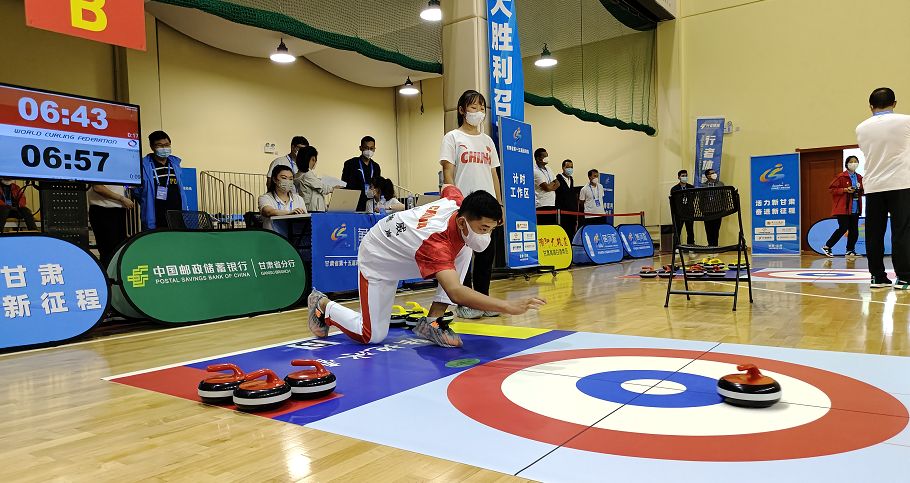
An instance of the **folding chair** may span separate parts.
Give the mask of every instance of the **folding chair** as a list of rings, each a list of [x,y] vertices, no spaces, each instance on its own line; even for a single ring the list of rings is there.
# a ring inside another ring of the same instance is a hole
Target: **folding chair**
[[[676,257],[678,253],[681,263],[685,290],[672,290],[673,276],[669,277],[665,306],[668,307],[671,294],[683,294],[691,301],[690,295],[721,296],[733,296],[733,311],[736,311],[742,262],[745,258],[745,270],[749,293],[749,302],[753,302],[750,265],[743,228],[738,190],[730,186],[720,187],[709,187],[675,191],[670,196],[671,215],[674,226],[689,221],[707,221],[718,220],[735,214],[739,225],[738,240],[735,245],[719,246],[685,245],[680,243],[679,232],[674,229],[673,242],[674,247],[671,259],[671,271],[675,269]],[[734,291],[730,292],[697,291],[689,289],[689,280],[686,270],[684,251],[699,253],[719,253],[737,251],[736,277]]]
[[[215,228],[211,215],[205,212],[199,211],[191,211],[169,210],[167,213],[167,224],[169,228],[174,229],[207,230],[214,230]]]

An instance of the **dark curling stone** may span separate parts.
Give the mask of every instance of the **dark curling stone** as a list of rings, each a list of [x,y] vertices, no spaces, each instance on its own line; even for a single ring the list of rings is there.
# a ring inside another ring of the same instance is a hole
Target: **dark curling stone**
[[[291,387],[282,380],[272,371],[268,369],[261,369],[246,375],[246,380],[233,392],[233,401],[239,410],[246,411],[257,411],[275,408],[285,403],[291,396]],[[265,380],[259,379],[265,376]]]
[[[231,374],[226,374],[220,373],[204,379],[199,383],[197,392],[202,402],[213,404],[231,404],[234,390],[237,389],[244,380],[244,373],[240,368],[233,364],[217,364],[206,367],[207,372],[214,372],[231,371]]]
[[[314,399],[326,396],[333,392],[336,386],[336,376],[324,367],[320,362],[312,360],[298,360],[291,361],[292,366],[305,367],[311,367],[314,369],[307,369],[291,373],[285,378],[285,382],[291,387],[292,396],[297,399]]]
[[[727,375],[718,380],[717,391],[726,403],[736,406],[754,408],[770,407],[781,399],[782,391],[780,384],[772,378],[761,374],[757,366],[753,364],[737,365],[737,370],[748,371],[744,374],[740,373]]]

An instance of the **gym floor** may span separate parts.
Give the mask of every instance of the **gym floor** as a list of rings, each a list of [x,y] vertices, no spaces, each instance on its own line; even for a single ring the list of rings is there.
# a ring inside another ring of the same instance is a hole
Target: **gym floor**
[[[407,451],[300,425],[212,407],[102,379],[111,376],[206,359],[308,337],[303,310],[259,317],[120,335],[63,346],[0,356],[5,385],[0,401],[0,469],[5,481],[147,481],[251,479],[255,481],[400,480],[478,481],[523,481],[508,474],[422,454],[418,446]],[[504,297],[539,294],[550,302],[538,313],[481,320],[489,324],[669,339],[665,347],[687,347],[695,341],[711,346],[735,344],[898,356],[910,356],[910,292],[875,290],[853,280],[865,279],[863,258],[854,262],[807,257],[755,258],[753,264],[767,275],[754,280],[755,303],[750,307],[742,286],[739,310],[732,312],[730,298],[672,296],[669,309],[663,308],[666,281],[632,279],[642,265],[669,263],[669,259],[628,261],[617,265],[580,268],[558,274],[493,282],[493,295]],[[400,295],[399,303],[409,300],[430,303],[431,291]],[[707,290],[727,290],[731,282],[701,281]],[[427,430],[428,438],[445,441],[447,432]],[[910,453],[905,438],[889,446]],[[602,336],[602,348],[619,339]],[[539,473],[544,480],[561,479],[551,473]],[[906,364],[902,358],[881,358],[899,365]],[[761,347],[750,349],[760,357]]]

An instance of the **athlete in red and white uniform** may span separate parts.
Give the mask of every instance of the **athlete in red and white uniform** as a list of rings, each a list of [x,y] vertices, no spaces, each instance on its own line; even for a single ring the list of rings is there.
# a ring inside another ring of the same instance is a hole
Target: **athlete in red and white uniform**
[[[502,219],[501,207],[493,196],[483,191],[472,194],[466,200],[455,186],[447,185],[442,191],[440,200],[386,217],[373,227],[363,239],[358,252],[360,313],[329,300],[315,289],[309,298],[311,330],[319,337],[327,335],[329,326],[335,326],[355,340],[364,343],[378,343],[387,336],[396,291],[400,280],[419,278],[436,278],[439,284],[429,316],[433,321],[424,321],[414,329],[416,334],[444,346],[461,346],[461,339],[439,318],[449,305],[456,303],[481,309],[520,314],[546,303],[542,299],[531,297],[508,302],[483,295],[461,285],[471,260],[471,251],[483,251],[490,243],[490,233]]]

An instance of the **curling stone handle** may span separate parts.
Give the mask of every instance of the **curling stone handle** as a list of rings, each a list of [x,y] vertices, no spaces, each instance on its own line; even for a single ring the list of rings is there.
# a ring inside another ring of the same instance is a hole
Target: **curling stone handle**
[[[406,305],[408,309],[408,311],[423,311],[427,310],[423,308],[419,303],[411,301],[412,302],[407,302]]]
[[[314,367],[316,373],[328,373],[328,371],[324,368],[323,364],[315,360],[303,359],[296,359],[291,362],[291,366],[306,367]]]
[[[246,381],[250,381],[261,378],[265,376],[267,382],[272,383],[278,382],[282,380],[271,370],[269,369],[260,369],[247,374],[245,378]]]
[[[236,376],[243,376],[244,374],[242,370],[237,366],[233,364],[227,363],[218,364],[207,366],[206,370],[209,372],[215,372],[230,371]]]
[[[741,371],[745,371],[749,374],[749,379],[758,379],[763,377],[759,369],[755,364],[748,363],[746,364],[742,364],[737,366],[737,370]]]

